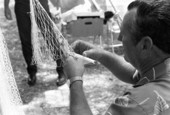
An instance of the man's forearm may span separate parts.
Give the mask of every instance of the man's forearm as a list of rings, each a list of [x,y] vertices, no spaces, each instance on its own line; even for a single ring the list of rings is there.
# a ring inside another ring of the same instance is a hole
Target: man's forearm
[[[103,50],[102,52],[102,56],[101,57],[98,61],[106,67],[119,79],[125,82],[129,83],[134,84],[134,83],[131,78],[132,78],[133,75],[135,71],[134,67],[130,64],[125,61],[123,57],[116,55],[118,54],[108,52],[108,51]]]
[[[10,0],[4,0],[4,6],[5,8],[10,6],[9,5]]]
[[[71,85],[70,92],[70,102],[71,100],[70,105],[70,115],[92,115],[92,113],[86,99],[83,89],[82,83],[81,81],[77,81]]]

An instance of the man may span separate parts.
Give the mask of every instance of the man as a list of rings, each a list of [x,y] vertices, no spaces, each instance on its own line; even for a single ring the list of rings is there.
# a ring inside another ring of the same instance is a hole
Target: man
[[[170,43],[170,4],[165,0],[137,0],[129,4],[127,13],[125,15],[121,27],[121,32],[119,38],[122,41],[124,49],[124,60],[116,54],[105,51],[104,50],[95,48],[83,42],[78,42],[73,45],[73,48],[77,51],[93,59],[97,60],[102,64],[106,66],[116,77],[125,82],[133,84],[134,88],[130,90],[120,97],[115,99],[115,102],[112,103],[104,115],[165,115],[169,115],[170,111],[169,104],[170,106],[170,47],[169,49]],[[82,60],[69,57],[65,63],[64,67],[64,71],[70,80],[70,111],[71,115],[92,115],[92,111],[91,111],[86,99],[83,88],[83,82],[82,78],[84,70],[84,68]],[[89,48],[91,50],[84,51]]]
[[[31,42],[31,28],[30,11],[30,0],[16,0],[15,3],[15,11],[16,17],[19,33],[19,34],[21,41],[23,55],[25,59],[27,66],[27,71],[29,75],[28,82],[29,85],[31,86],[35,85],[36,81],[36,77],[37,67],[35,64],[32,64],[32,58],[33,54]],[[62,66],[58,67],[56,69],[58,73],[58,78],[57,85],[59,86],[63,85],[66,81],[66,78],[64,77],[63,70]],[[10,0],[4,0],[4,10],[5,16],[8,20],[12,20],[11,9],[10,11],[9,4]],[[48,0],[39,0],[41,4],[49,15],[51,16],[49,9],[48,2]],[[62,62],[60,58],[59,60],[56,60],[57,65],[61,65]],[[56,52],[58,52],[57,49]]]

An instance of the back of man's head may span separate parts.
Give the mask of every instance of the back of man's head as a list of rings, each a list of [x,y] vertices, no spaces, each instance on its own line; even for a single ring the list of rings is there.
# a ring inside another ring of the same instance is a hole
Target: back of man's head
[[[170,2],[167,1],[169,0],[137,0],[129,4],[128,9],[129,10],[131,10],[135,8],[137,9],[137,11],[134,23],[132,26],[134,26],[134,30],[132,30],[133,33],[136,37],[135,36],[134,43],[137,44],[139,40],[140,41],[142,37],[147,36],[151,37],[152,40],[154,45],[155,45],[163,51],[170,54],[170,47],[169,49],[170,41]]]

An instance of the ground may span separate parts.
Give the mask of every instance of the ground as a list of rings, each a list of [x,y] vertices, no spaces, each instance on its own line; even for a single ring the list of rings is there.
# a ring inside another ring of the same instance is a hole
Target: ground
[[[27,84],[27,79],[28,75],[27,75],[25,62],[22,54],[21,45],[16,24],[15,16],[13,13],[13,20],[11,21],[7,21],[4,16],[3,12],[2,1],[0,3],[1,4],[0,11],[0,26],[2,30],[7,43],[9,54],[15,77],[16,81],[23,103],[23,107],[25,111],[26,115],[69,115],[69,89],[67,84],[61,87],[57,87],[56,84],[57,74],[55,71],[54,66],[56,65],[49,66],[39,67],[39,71],[37,75],[37,83],[34,87],[29,87]],[[86,71],[84,77],[84,86],[87,99],[94,115],[96,115],[103,114],[107,107],[112,103],[114,98],[122,94],[128,89],[129,85],[123,83],[117,79],[104,67],[100,65],[101,66],[90,67],[86,68]]]

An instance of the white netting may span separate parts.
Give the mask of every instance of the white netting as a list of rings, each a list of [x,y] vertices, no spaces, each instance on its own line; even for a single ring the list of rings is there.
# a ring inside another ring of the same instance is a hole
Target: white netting
[[[24,115],[24,113],[22,109],[21,110],[22,103],[18,89],[16,83],[15,78],[13,72],[13,68],[12,70],[11,63],[9,57],[7,46],[3,35],[0,28],[0,82],[1,80],[0,87],[0,96],[1,114],[4,115]]]
[[[41,62],[42,63],[43,63],[47,61],[56,60],[60,59],[63,61],[72,51],[68,44],[68,43],[64,38],[61,33],[56,26],[54,22],[53,22],[48,14],[41,5],[38,0],[30,0],[31,17],[32,25],[32,41],[34,53],[34,61],[37,63]]]
[[[32,40],[34,55],[34,62],[38,64],[51,62],[53,60],[57,61],[55,60],[61,59],[61,61],[63,61],[70,55],[78,56],[80,58],[85,58],[77,54],[75,54],[65,38],[63,36],[60,31],[57,27],[55,23],[53,22],[48,14],[42,6],[38,0],[30,0],[30,5],[32,28]],[[89,61],[88,62],[90,61],[90,63],[94,63],[94,61],[86,58],[84,59]],[[60,66],[59,64],[58,66]]]

